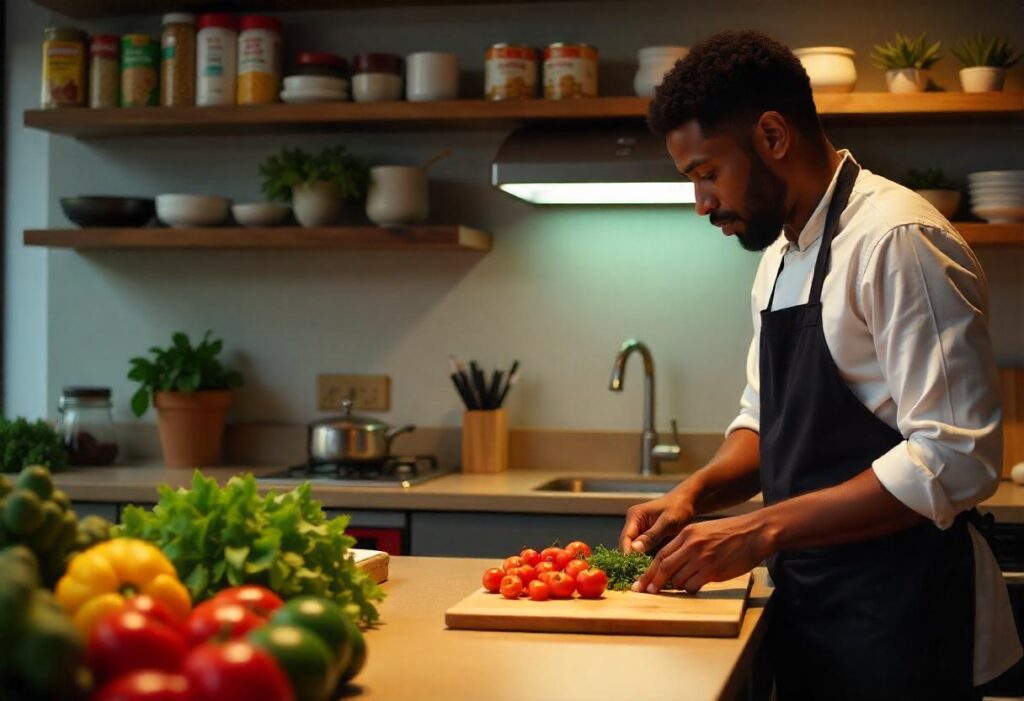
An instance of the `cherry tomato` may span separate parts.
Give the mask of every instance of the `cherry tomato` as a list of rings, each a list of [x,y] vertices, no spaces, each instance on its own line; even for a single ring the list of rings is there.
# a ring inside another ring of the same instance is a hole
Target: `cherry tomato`
[[[528,589],[528,594],[530,599],[536,601],[544,601],[550,598],[550,589],[548,585],[543,582],[536,580],[530,582]]]
[[[272,656],[249,642],[236,640],[223,645],[204,644],[193,650],[184,661],[183,672],[189,682],[194,701],[294,701],[295,697],[288,679]]]
[[[482,583],[485,589],[492,593],[497,593],[500,589],[501,580],[506,575],[503,571],[497,568],[490,568],[484,572]]]
[[[88,664],[101,683],[131,672],[146,669],[156,671],[177,672],[187,652],[186,642],[180,633],[137,611],[122,611],[101,619],[90,632],[87,649]]]
[[[512,556],[505,559],[502,567],[503,571],[507,572],[515,568],[521,567],[524,563],[520,556]]]
[[[575,589],[575,582],[573,578],[563,572],[553,572],[549,578],[547,583],[551,590],[551,597],[558,599],[566,599],[571,598]]]
[[[582,559],[591,557],[591,549],[585,542],[579,541],[574,541],[566,546],[565,550],[571,554],[575,558],[580,558]]]
[[[283,601],[272,591],[264,587],[252,585],[244,585],[226,589],[219,592],[213,599],[220,601],[226,601],[240,604],[259,616],[266,618],[283,605]]]
[[[145,670],[130,673],[118,677],[102,688],[92,697],[92,701],[192,701],[192,695],[186,678],[179,674]]]
[[[540,563],[541,559],[540,553],[534,549],[530,548],[527,548],[521,551],[520,556],[525,564],[535,567]]]
[[[602,570],[595,568],[589,568],[579,573],[576,579],[576,586],[582,598],[593,599],[600,598],[607,588],[608,580],[606,573]]]
[[[557,572],[554,569],[543,572],[538,575],[537,581],[550,585],[550,580],[552,576]]]
[[[580,572],[587,569],[589,566],[587,562],[581,559],[573,559],[565,566],[564,572],[575,580]]]
[[[542,561],[548,561],[553,563],[557,571],[563,571],[565,567],[573,558],[567,551],[561,548],[551,547],[544,550],[541,555]]]
[[[556,570],[554,562],[543,561],[536,565],[535,568],[538,578],[540,578],[543,574],[552,572]]]
[[[503,597],[510,599],[515,599],[519,597],[523,590],[523,581],[517,576],[509,574],[502,578],[500,585],[500,592]]]
[[[204,602],[195,607],[185,623],[185,631],[189,645],[194,647],[209,640],[218,641],[243,637],[251,630],[264,624],[265,620],[241,604],[218,600],[214,598]]]
[[[510,571],[506,574],[511,574],[519,577],[525,588],[532,581],[537,580],[537,573],[535,568],[529,565],[523,565]]]

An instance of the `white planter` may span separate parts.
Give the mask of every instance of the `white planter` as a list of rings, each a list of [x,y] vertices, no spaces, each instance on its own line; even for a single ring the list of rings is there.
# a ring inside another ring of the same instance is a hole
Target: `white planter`
[[[680,46],[653,46],[643,48],[638,51],[638,70],[635,75],[633,85],[637,95],[643,97],[653,97],[657,86],[663,81],[664,77],[675,65],[677,61],[685,57],[689,48]]]
[[[293,211],[296,219],[303,227],[317,227],[334,225],[338,223],[343,209],[343,200],[331,184],[324,180],[292,186]]]
[[[792,52],[798,57],[809,77],[814,92],[831,93],[847,93],[853,91],[857,80],[857,73],[854,61],[855,52],[849,48],[828,46],[797,48]]]
[[[977,66],[960,69],[959,73],[961,84],[964,92],[972,93],[979,92],[998,91],[1002,90],[1006,74],[1006,69],[986,66]]]
[[[428,181],[426,173],[422,168],[411,166],[378,166],[370,168],[370,182],[366,205],[366,214],[371,221],[380,226],[396,226],[423,222],[428,216],[429,210]]]
[[[886,80],[889,91],[893,93],[912,93],[923,92],[928,82],[928,73],[924,70],[911,68],[887,70],[885,74]]]
[[[947,219],[951,219],[956,212],[959,206],[961,198],[961,194],[959,190],[938,189],[921,189],[915,191],[931,204],[941,215]]]

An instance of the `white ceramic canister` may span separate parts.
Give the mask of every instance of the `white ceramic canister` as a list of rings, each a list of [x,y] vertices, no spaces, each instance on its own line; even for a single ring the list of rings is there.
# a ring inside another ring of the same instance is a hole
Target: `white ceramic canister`
[[[226,14],[210,13],[199,16],[196,49],[196,105],[203,106],[234,105],[236,96],[237,64],[237,23],[234,17]]]
[[[437,52],[418,52],[410,54],[406,57],[406,99],[411,102],[420,102],[456,99],[458,95],[459,81],[458,57],[453,53]]]
[[[370,182],[366,204],[366,214],[369,219],[380,226],[393,226],[423,222],[429,214],[428,181],[426,173],[422,168],[414,166],[377,166],[370,169]]]
[[[675,65],[677,61],[685,57],[689,48],[680,46],[652,46],[643,48],[638,51],[638,69],[633,82],[635,93],[640,97],[653,97],[657,86],[661,83],[665,76]]]

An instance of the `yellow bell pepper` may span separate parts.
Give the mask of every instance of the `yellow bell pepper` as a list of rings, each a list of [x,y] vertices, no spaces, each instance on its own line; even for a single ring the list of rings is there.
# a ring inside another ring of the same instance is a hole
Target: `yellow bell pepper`
[[[128,599],[146,593],[168,607],[178,618],[185,619],[191,608],[191,600],[187,589],[179,580],[173,565],[157,547],[142,540],[122,538],[101,543],[73,557],[64,576],[58,582],[55,593],[58,601],[86,637],[99,619],[124,609]]]

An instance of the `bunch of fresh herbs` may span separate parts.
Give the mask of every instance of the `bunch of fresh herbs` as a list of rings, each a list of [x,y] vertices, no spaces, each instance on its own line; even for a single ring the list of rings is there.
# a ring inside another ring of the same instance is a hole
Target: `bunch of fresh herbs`
[[[369,168],[362,160],[346,152],[344,145],[331,148],[326,148],[317,155],[309,154],[300,149],[283,149],[281,153],[270,157],[259,166],[259,173],[262,179],[262,191],[270,201],[290,202],[292,198],[292,188],[297,185],[321,181],[330,183],[342,199],[357,199],[363,197],[367,189],[369,180]]]
[[[597,545],[588,559],[590,566],[603,570],[608,578],[608,589],[623,591],[629,590],[634,582],[645,572],[652,562],[652,556],[640,553],[633,553],[625,554],[616,549],[609,549],[603,545]]]
[[[223,588],[245,584],[265,585],[285,599],[301,595],[316,595],[334,600],[354,618],[369,624],[379,617],[372,602],[383,600],[383,590],[355,565],[348,552],[356,540],[344,533],[350,517],[326,518],[319,503],[310,498],[310,483],[304,483],[288,493],[259,495],[254,476],[233,477],[222,489],[215,480],[194,472],[192,489],[159,487],[159,502],[151,512],[140,507],[127,506],[120,526],[115,529],[117,536],[140,538],[156,544],[172,562],[196,602],[207,599]]]
[[[60,471],[67,466],[68,456],[57,433],[43,420],[30,422],[24,418],[8,419],[0,417],[0,472],[18,472],[23,468],[30,465],[44,465],[52,472]]]

